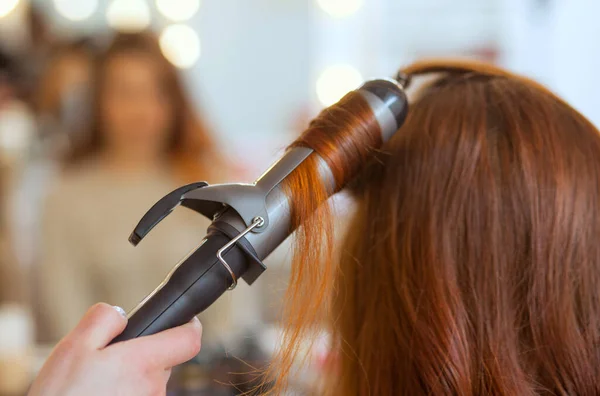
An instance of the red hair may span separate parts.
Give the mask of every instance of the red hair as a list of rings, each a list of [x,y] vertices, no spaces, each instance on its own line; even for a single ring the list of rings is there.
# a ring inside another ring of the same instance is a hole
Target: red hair
[[[310,128],[333,133],[321,143],[314,133],[308,133],[297,143],[311,147],[331,166],[339,189],[351,179],[353,170],[366,168],[353,183],[358,205],[344,245],[341,260],[332,260],[332,227],[327,205],[321,205],[328,195],[317,174],[319,160],[315,154],[286,180],[286,187],[293,192],[292,206],[295,225],[300,225],[285,313],[286,339],[272,369],[279,378],[279,390],[283,388],[300,340],[321,328],[329,327],[341,359],[335,377],[330,379],[328,393],[343,395],[494,394],[600,394],[600,381],[600,237],[600,135],[582,115],[537,83],[488,65],[468,62],[434,62],[411,65],[404,71],[411,76],[437,72],[437,78],[421,90],[403,127],[367,167],[366,160],[377,145],[370,122],[373,118],[367,106],[342,109],[327,125],[313,124]],[[364,133],[343,134],[364,127]],[[359,147],[367,147],[364,155],[355,153]]]

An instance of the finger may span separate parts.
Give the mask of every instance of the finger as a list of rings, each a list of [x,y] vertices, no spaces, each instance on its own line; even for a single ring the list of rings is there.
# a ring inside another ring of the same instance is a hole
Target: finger
[[[104,303],[98,303],[90,308],[69,336],[75,337],[83,342],[90,348],[99,349],[103,348],[112,340],[124,330],[127,324],[127,320],[125,312],[120,307],[114,307]]]
[[[184,325],[161,332],[150,336],[145,336],[132,340],[124,342],[123,346],[128,348],[127,354],[133,354],[146,361],[149,365],[163,369],[169,369],[179,364],[181,364],[193,358],[199,353],[201,346],[202,327],[199,320],[194,317],[190,322]]]
[[[165,385],[167,384],[169,380],[172,373],[172,369],[170,368],[166,369],[165,369],[163,373],[163,377]]]

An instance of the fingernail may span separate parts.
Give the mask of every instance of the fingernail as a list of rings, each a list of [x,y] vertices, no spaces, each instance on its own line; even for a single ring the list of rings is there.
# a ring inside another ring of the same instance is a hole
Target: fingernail
[[[190,321],[189,323],[195,327],[201,327],[201,323],[197,317],[195,315]]]
[[[119,314],[125,318],[127,318],[127,314],[124,310],[124,309],[118,306],[113,306],[113,307]]]

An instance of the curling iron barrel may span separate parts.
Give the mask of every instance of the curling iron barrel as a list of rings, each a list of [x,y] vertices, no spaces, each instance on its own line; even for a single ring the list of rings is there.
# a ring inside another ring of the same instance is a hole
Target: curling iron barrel
[[[198,248],[178,263],[159,286],[129,314],[129,321],[125,331],[112,342],[116,342],[151,334],[186,323],[209,306],[225,292],[236,287],[239,277],[251,285],[266,268],[262,261],[292,233],[289,198],[281,184],[309,155],[318,155],[310,148],[298,146],[290,149],[253,184],[235,184],[209,185],[203,182],[193,183],[179,188],[162,198],[146,213],[130,236],[130,242],[136,246],[152,228],[179,205],[189,208],[213,220],[207,235]],[[386,141],[400,128],[407,114],[408,102],[403,87],[406,80],[398,77],[398,81],[386,79],[370,80],[348,95],[347,100],[362,100],[367,103],[379,126],[382,142]],[[324,170],[321,174],[325,185],[335,185],[333,175],[322,160]]]

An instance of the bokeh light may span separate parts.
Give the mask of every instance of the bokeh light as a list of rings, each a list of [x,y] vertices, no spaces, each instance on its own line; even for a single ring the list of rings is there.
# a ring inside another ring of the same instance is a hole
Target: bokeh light
[[[0,0],[0,17],[2,17],[6,16],[12,12],[17,6],[19,2],[19,0]]]
[[[54,5],[56,10],[60,15],[69,20],[74,21],[81,21],[89,18],[97,10],[98,6],[98,0],[54,0]]]
[[[363,78],[358,70],[350,65],[344,64],[340,64],[331,66],[324,70],[319,77],[316,83],[316,91],[319,101],[325,106],[329,106],[335,103],[350,91],[358,87],[362,83]]]
[[[108,7],[106,15],[109,26],[117,30],[131,32],[143,30],[150,25],[151,17],[149,8],[145,0],[113,0]]]
[[[166,27],[160,36],[160,46],[163,53],[171,63],[180,68],[188,68],[194,65],[200,57],[201,49],[200,39],[195,31],[187,25],[181,24],[177,24]]]
[[[338,18],[343,18],[351,15],[357,12],[362,6],[364,0],[316,0],[318,5],[326,12],[332,16]]]
[[[193,17],[200,7],[200,0],[156,0],[156,7],[160,13],[170,20],[179,22],[187,20]]]

